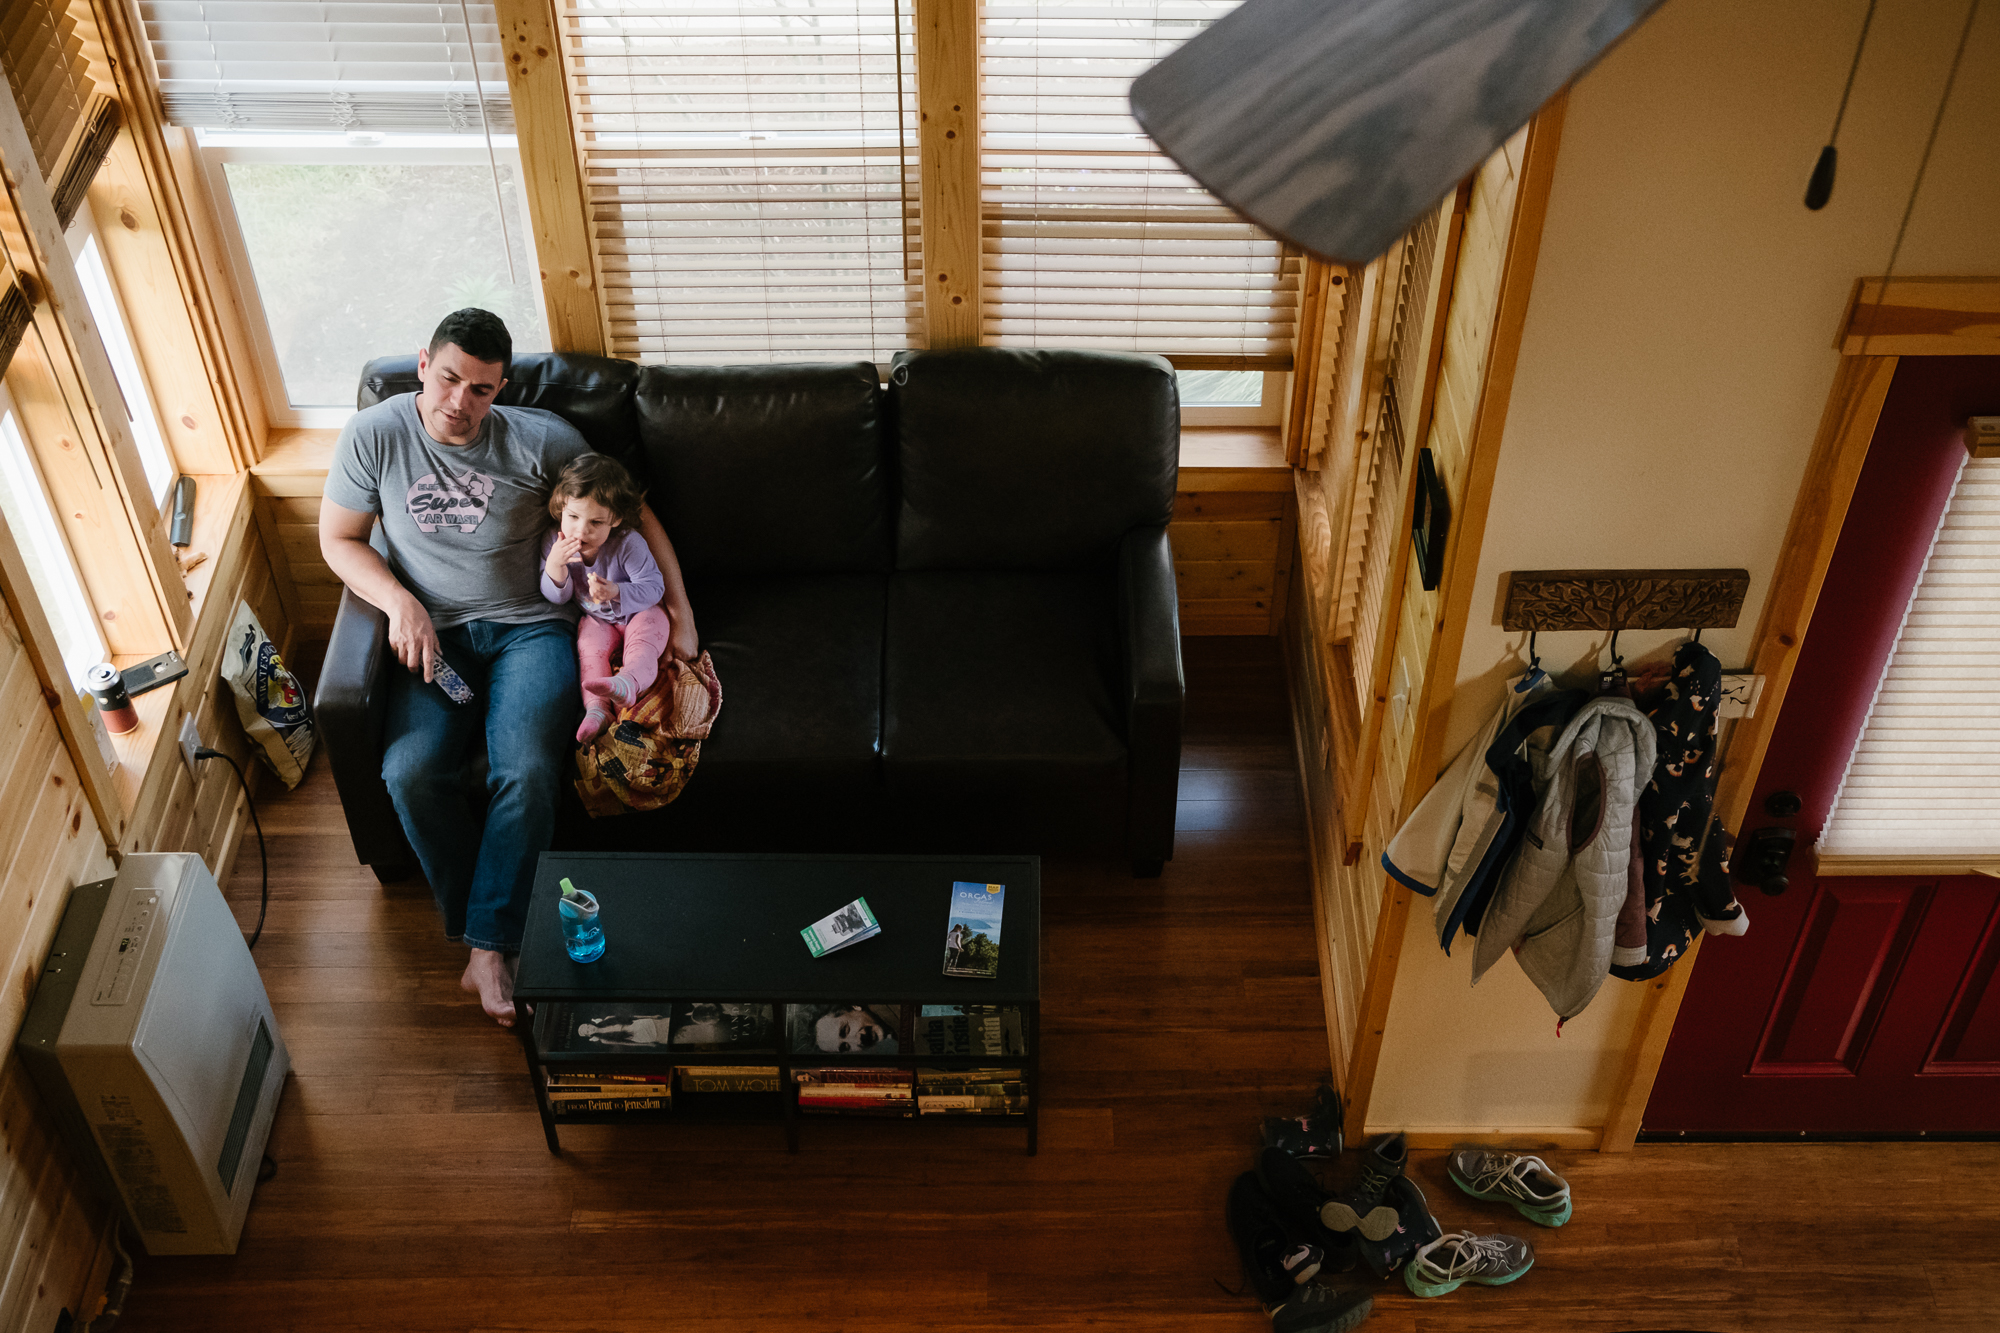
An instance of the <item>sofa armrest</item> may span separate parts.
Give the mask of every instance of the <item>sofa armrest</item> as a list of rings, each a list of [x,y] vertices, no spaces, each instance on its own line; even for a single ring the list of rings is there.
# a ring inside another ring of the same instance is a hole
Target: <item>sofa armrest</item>
[[[1128,849],[1136,870],[1157,872],[1157,866],[1172,857],[1181,750],[1185,689],[1181,658],[1177,584],[1166,526],[1133,529],[1119,543],[1118,614],[1124,665],[1129,784]]]
[[[327,753],[358,860],[375,868],[378,875],[387,878],[406,872],[415,862],[381,773],[390,656],[386,615],[348,589],[343,591],[315,692],[314,709],[320,744]]]

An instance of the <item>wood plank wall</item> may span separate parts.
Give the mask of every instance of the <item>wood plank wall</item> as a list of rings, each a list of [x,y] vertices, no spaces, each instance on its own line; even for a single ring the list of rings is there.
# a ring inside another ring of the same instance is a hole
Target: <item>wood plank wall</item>
[[[0,1329],[52,1330],[62,1308],[83,1320],[96,1312],[112,1262],[107,1239],[112,1207],[83,1184],[76,1163],[11,1051],[71,887],[115,872],[17,625],[0,602],[0,865],[0,963],[0,1037],[6,1044],[0,1067],[0,1304]],[[235,757],[255,788],[256,774],[229,689],[218,676],[225,629],[239,599],[248,600],[282,650],[291,629],[259,537],[250,529],[247,503],[216,559],[215,578],[202,605],[186,677],[161,723],[176,732],[183,712],[193,713],[203,743]],[[195,781],[170,745],[148,768],[143,781],[125,783],[135,805],[122,850],[198,851],[224,882],[248,821],[240,789],[228,766],[210,761]]]
[[[1326,639],[1314,626],[1327,598],[1302,585],[1290,598],[1284,633],[1293,697],[1295,734],[1306,791],[1313,866],[1322,919],[1330,1036],[1335,1069],[1345,1069],[1369,971],[1386,878],[1379,860],[1401,814],[1399,806],[1418,722],[1410,702],[1421,695],[1437,625],[1440,591],[1424,591],[1416,564],[1411,561],[1397,626],[1388,711],[1381,730],[1380,755],[1366,801],[1360,856],[1343,865],[1345,848],[1333,772],[1332,721],[1323,683],[1329,678],[1319,657]],[[1487,161],[1476,178],[1455,275],[1433,424],[1423,444],[1430,449],[1456,513],[1463,501],[1474,415],[1481,391],[1525,143],[1525,130]]]

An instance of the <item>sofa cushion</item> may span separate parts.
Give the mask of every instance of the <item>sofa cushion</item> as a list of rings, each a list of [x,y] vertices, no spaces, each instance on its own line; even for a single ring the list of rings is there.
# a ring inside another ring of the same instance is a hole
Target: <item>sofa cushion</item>
[[[897,568],[915,570],[1058,570],[1108,560],[1120,537],[1131,528],[1166,524],[1172,516],[1179,450],[1178,398],[1173,369],[1162,357],[1103,352],[968,348],[898,354],[891,373],[890,404],[895,423],[901,492],[897,534]]]
[[[634,471],[643,485],[650,482],[637,447],[638,431],[634,395],[640,367],[627,361],[581,353],[525,353],[514,357],[508,378],[496,401],[500,405],[534,407],[555,412],[576,427],[593,449],[617,458]],[[366,408],[385,399],[421,389],[415,355],[375,358],[364,368],[357,398],[357,408]]]
[[[890,566],[890,489],[881,421],[880,389],[873,364],[864,363],[719,367],[647,366],[640,371],[636,397],[640,436],[654,488],[650,500],[672,539],[685,573],[853,573],[886,571]]]
[[[690,787],[711,798],[738,790],[752,794],[805,787],[841,789],[877,786],[885,580],[882,575],[790,575],[691,579],[690,594],[705,647],[712,655],[725,700],[711,737],[704,742],[697,775]]]
[[[891,580],[884,668],[883,750],[884,784],[892,798],[960,797],[982,794],[1118,789],[1124,782],[1125,748],[1109,685],[1117,658],[1110,582],[1087,574],[900,573]]]

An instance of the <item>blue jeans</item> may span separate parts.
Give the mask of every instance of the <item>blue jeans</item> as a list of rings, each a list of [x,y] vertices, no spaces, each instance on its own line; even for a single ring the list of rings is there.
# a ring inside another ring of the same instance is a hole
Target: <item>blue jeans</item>
[[[442,655],[476,695],[465,705],[454,704],[437,685],[392,664],[386,718],[383,775],[405,831],[432,888],[449,937],[479,949],[518,952],[536,860],[551,844],[559,785],[569,761],[577,715],[579,683],[573,628],[563,619],[515,625],[480,620],[438,632]],[[465,788],[462,770],[483,727],[486,744],[488,802],[482,817]]]

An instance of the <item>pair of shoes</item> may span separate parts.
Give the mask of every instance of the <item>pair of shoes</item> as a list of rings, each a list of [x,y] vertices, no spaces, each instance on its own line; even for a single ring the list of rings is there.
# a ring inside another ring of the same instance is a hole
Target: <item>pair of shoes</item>
[[[1416,1184],[1401,1173],[1408,1154],[1402,1135],[1379,1137],[1364,1156],[1359,1183],[1338,1195],[1329,1196],[1301,1163],[1277,1149],[1265,1149],[1257,1158],[1257,1175],[1295,1233],[1311,1234],[1315,1222],[1328,1267],[1340,1255],[1350,1267],[1357,1255],[1378,1276],[1387,1276],[1416,1248],[1442,1234]]]
[[[1458,1187],[1476,1199],[1511,1203],[1521,1215],[1543,1226],[1560,1227],[1573,1215],[1569,1185],[1537,1156],[1468,1148],[1455,1151],[1448,1160],[1449,1174]]]
[[[1312,1160],[1332,1160],[1338,1158],[1343,1148],[1342,1129],[1344,1110],[1338,1091],[1323,1082],[1316,1090],[1313,1105],[1305,1115],[1296,1117],[1267,1117],[1261,1123],[1262,1144],[1266,1148],[1277,1148],[1294,1157]]]
[[[1325,1201],[1320,1210],[1322,1223],[1330,1232],[1339,1233],[1357,1231],[1365,1241],[1380,1242],[1396,1232],[1399,1220],[1396,1205],[1385,1200],[1393,1181],[1403,1178],[1407,1160],[1405,1137],[1398,1133],[1380,1137],[1363,1153],[1360,1178],[1355,1185]]]
[[[1404,1270],[1406,1287],[1416,1296],[1427,1298],[1447,1294],[1469,1281],[1491,1286],[1509,1284],[1534,1266],[1533,1248],[1525,1241],[1508,1235],[1478,1236],[1468,1232],[1449,1233],[1418,1249]]]
[[[1241,1256],[1245,1278],[1272,1319],[1274,1333],[1345,1333],[1368,1317],[1373,1299],[1364,1293],[1337,1290],[1312,1283],[1323,1267],[1324,1249],[1295,1230],[1281,1208],[1266,1191],[1255,1171],[1239,1175],[1228,1195],[1226,1213],[1229,1229]]]

